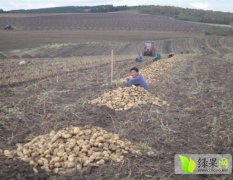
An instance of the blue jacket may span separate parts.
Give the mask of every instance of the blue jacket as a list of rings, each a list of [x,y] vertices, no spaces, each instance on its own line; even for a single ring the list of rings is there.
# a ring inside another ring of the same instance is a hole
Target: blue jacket
[[[137,77],[127,80],[127,84],[128,86],[132,86],[133,85],[142,87],[146,90],[148,90],[148,84],[147,83],[141,75],[138,75]]]

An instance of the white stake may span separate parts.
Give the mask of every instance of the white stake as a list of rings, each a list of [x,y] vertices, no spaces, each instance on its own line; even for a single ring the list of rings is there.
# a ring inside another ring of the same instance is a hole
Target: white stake
[[[113,82],[113,59],[114,53],[113,55],[113,50],[112,48],[111,55],[111,86]]]

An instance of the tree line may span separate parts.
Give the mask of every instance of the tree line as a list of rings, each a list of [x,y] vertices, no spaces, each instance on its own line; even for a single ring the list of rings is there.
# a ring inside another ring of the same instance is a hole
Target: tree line
[[[3,11],[6,13],[90,13],[113,12],[118,11],[127,10],[130,8],[126,6],[122,6],[104,5],[100,5],[98,6],[71,6],[57,7],[49,8],[31,9],[26,10],[24,9],[15,10],[7,11]]]
[[[217,11],[203,10],[184,8],[182,8],[170,6],[136,6],[132,8],[134,8],[138,10],[139,12],[143,13],[159,15],[164,15],[168,16],[173,17],[176,19],[181,20],[191,21],[207,23],[224,24],[232,24],[233,22],[233,13],[223,12]]]

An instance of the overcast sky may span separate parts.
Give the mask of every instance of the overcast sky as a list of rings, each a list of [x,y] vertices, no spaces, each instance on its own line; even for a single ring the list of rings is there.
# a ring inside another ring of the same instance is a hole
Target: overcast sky
[[[166,5],[182,7],[188,8],[192,8],[210,10],[215,10],[229,12],[233,12],[233,4],[232,0],[125,0],[91,0],[0,0],[0,9],[6,10],[21,9],[32,9],[49,7],[66,6],[82,6],[103,5],[105,4],[122,5]]]

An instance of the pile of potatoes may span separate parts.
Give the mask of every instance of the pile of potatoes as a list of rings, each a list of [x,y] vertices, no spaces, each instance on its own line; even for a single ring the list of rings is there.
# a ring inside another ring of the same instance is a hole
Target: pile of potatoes
[[[98,166],[104,164],[106,161],[111,160],[118,162],[122,161],[124,157],[124,154],[131,153],[136,155],[140,155],[140,151],[130,142],[121,140],[117,134],[110,133],[98,127],[90,127],[87,126],[83,127],[70,127],[57,131],[58,132],[53,131],[48,134],[38,136],[33,139],[29,142],[23,145],[21,144],[17,144],[17,150],[5,150],[1,152],[5,155],[10,158],[17,158],[27,162],[33,166],[34,171],[37,171],[37,167],[39,166],[43,169],[49,172],[53,171],[53,172],[57,173],[62,174],[73,172],[80,171],[85,167],[92,166]]]
[[[128,110],[134,107],[145,104],[152,104],[160,106],[167,105],[168,105],[167,102],[162,100],[157,97],[152,96],[149,92],[145,90],[141,87],[131,86],[133,87],[128,87],[122,88],[120,87],[115,90],[110,91],[103,94],[102,96],[90,101],[91,104],[99,106],[107,106],[107,107],[116,111]]]
[[[188,54],[190,55],[176,55],[171,58],[166,59],[162,59],[153,63],[145,68],[141,70],[140,69],[140,73],[149,84],[150,84],[154,83],[155,79],[160,75],[164,73],[170,69],[174,67],[173,66],[180,62],[184,61],[185,59],[193,57],[193,54]],[[124,84],[124,82],[126,79],[127,78],[122,78],[120,79],[114,80],[114,82],[117,86],[120,85]]]
[[[157,61],[153,63],[149,66],[144,69],[141,70],[141,73],[144,78],[145,78],[148,83],[153,83],[156,77],[161,74],[170,69],[179,62],[185,60],[187,55],[177,55],[173,57],[168,59]]]

